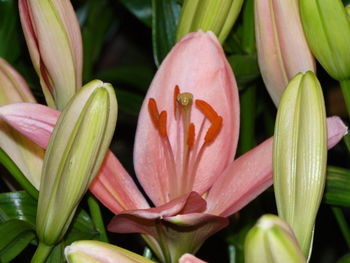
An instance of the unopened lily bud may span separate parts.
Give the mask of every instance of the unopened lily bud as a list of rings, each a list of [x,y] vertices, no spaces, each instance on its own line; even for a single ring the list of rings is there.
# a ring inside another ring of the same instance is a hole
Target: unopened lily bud
[[[64,235],[73,217],[79,202],[87,190],[91,182],[97,173],[101,165],[107,151],[114,132],[117,115],[117,103],[112,85],[96,80],[85,85],[74,97],[61,114],[52,134],[49,143],[45,156],[39,195],[37,217],[37,233],[41,242],[47,245],[52,245],[58,242]]]
[[[275,129],[273,153],[273,166],[275,195],[277,204],[278,215],[291,226],[305,255],[309,255],[316,215],[323,195],[326,176],[327,148],[327,128],[324,101],[321,87],[315,75],[311,71],[304,74],[300,73],[293,78],[287,87],[281,99],[278,110]]]
[[[19,7],[22,26],[31,58],[35,69],[40,78],[40,82],[48,105],[61,111],[81,86],[82,70],[82,43],[79,25],[73,8],[69,0],[19,0]]]
[[[6,153],[18,167],[31,184],[38,189],[40,184],[40,178],[41,174],[42,162],[44,155],[44,150],[34,143],[9,126],[3,121],[0,120],[0,148],[6,152]],[[27,84],[20,74],[10,65],[4,59],[0,58],[0,106],[20,102],[29,102],[36,103]]]
[[[214,32],[221,43],[223,43],[231,30],[240,12],[244,0],[185,0],[182,7],[180,19],[177,32],[177,40],[179,40],[188,33],[200,30]]]
[[[152,263],[153,261],[127,250],[110,244],[98,241],[78,241],[73,243],[65,248],[65,254],[66,258],[69,263],[108,263],[112,262],[125,263]]]
[[[303,25],[307,40],[314,55],[320,63],[333,78],[339,81],[349,79],[350,77],[350,51],[349,47],[350,43],[350,21],[347,13],[341,0],[300,0],[300,12]]]
[[[284,1],[278,0],[259,0],[255,2],[255,26],[258,60],[262,76],[266,87],[270,95],[277,107],[282,94],[289,81],[299,72],[315,71],[315,62],[307,43],[302,26],[299,13],[298,0],[288,0]]]
[[[263,215],[258,221],[254,227],[249,231],[245,240],[244,249],[245,263],[257,263],[255,262],[264,263],[306,263],[305,257],[292,231],[286,222],[274,215]]]

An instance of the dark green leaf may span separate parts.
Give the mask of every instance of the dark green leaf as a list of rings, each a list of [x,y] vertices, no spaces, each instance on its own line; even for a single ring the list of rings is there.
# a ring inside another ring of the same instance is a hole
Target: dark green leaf
[[[4,58],[12,64],[18,57],[20,53],[20,33],[21,31],[18,14],[17,1],[15,0],[0,0],[0,40],[1,38],[0,45],[0,57]]]
[[[64,252],[64,245],[62,241],[61,243],[60,243],[54,247],[47,259],[45,263],[63,263],[67,261],[65,261]]]
[[[153,11],[152,28],[153,52],[156,65],[159,66],[162,61],[167,54],[175,43],[177,26],[180,12],[180,6],[176,0],[152,0],[152,13]]]
[[[228,60],[234,72],[237,82],[240,87],[242,87],[256,80],[260,75],[257,59],[255,55],[232,55],[228,57]]]
[[[36,188],[32,185],[20,170],[17,166],[7,154],[4,150],[0,148],[0,162],[11,174],[16,180],[32,197],[37,198],[38,196],[38,192]]]
[[[133,14],[140,20],[144,23],[149,26],[151,26],[152,14],[151,0],[120,0],[121,3]]]
[[[338,263],[350,263],[350,254],[347,254],[345,255],[336,262]]]
[[[254,14],[254,0],[246,0],[244,3],[242,15],[243,15],[242,32],[243,30],[242,39],[242,46],[245,51],[249,54],[254,54],[255,52],[255,35]]]
[[[0,194],[0,222],[3,222],[16,219],[25,221],[35,227],[36,209],[37,203],[35,199],[34,199],[24,191],[17,191],[19,192],[3,193]]]
[[[112,68],[99,73],[98,72],[97,78],[102,79],[105,81],[110,82],[116,83],[118,85],[117,88],[121,85],[125,84],[126,85],[134,87],[143,92],[147,91],[148,87],[151,82],[154,73],[152,67],[148,65],[144,64],[137,65],[125,65]]]
[[[350,171],[346,169],[335,167],[327,167],[327,177],[325,193],[324,198],[325,202],[332,205],[341,206],[350,206]]]
[[[107,33],[110,29],[116,29],[118,25],[118,20],[114,15],[113,11],[106,0],[89,0],[80,12],[85,14],[81,15],[82,23],[82,34],[84,46],[84,69],[83,78],[85,82],[90,80],[93,75],[93,70],[94,64],[98,58],[101,51],[103,45],[106,39]]]
[[[117,92],[118,104],[120,110],[124,111],[124,112],[132,115],[137,116],[140,110],[143,101],[143,97],[134,93],[122,90],[118,90]]]
[[[0,244],[0,262],[4,263],[9,262],[14,258],[35,238],[35,234],[34,229],[32,225],[20,220],[10,220],[0,225],[0,237],[1,235]]]

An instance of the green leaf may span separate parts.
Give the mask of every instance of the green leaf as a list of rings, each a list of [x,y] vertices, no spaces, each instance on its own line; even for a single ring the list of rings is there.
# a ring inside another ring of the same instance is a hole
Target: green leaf
[[[121,3],[134,15],[140,20],[148,26],[151,26],[152,14],[151,0],[120,0]]]
[[[235,74],[236,79],[239,86],[244,86],[256,80],[260,75],[259,67],[258,66],[257,57],[254,55],[232,55],[228,57],[228,60]]]
[[[328,204],[339,206],[345,206],[350,207],[350,170],[345,169],[337,167],[333,167],[329,166],[327,169],[327,177],[325,193],[324,197],[324,201]]]
[[[10,220],[0,225],[0,237],[1,235],[0,244],[0,262],[4,263],[9,262],[13,259],[35,238],[35,234],[34,229],[32,225],[20,220]]]
[[[350,254],[347,254],[345,255],[336,262],[338,263],[350,263]]]
[[[80,12],[85,14],[81,16],[82,18],[82,34],[84,46],[84,67],[83,78],[85,82],[91,80],[93,75],[93,70],[94,64],[98,58],[102,49],[102,47],[106,39],[107,34],[110,29],[115,30],[119,24],[119,20],[114,15],[113,9],[110,8],[108,1],[104,0],[89,0]]]
[[[175,43],[177,26],[180,12],[180,6],[176,0],[152,0],[152,9],[153,13],[152,26],[152,33],[153,47],[154,59],[157,66],[159,66],[164,58],[168,53],[172,47]]]
[[[13,0],[0,0],[0,40],[1,38],[0,45],[0,56],[4,58],[12,64],[18,57],[20,53],[20,34],[21,30],[19,24],[17,1]]]
[[[50,254],[46,260],[45,263],[62,263],[66,262],[64,254],[64,245],[62,241],[61,243],[60,243],[54,247]]]
[[[118,90],[117,93],[118,100],[119,104],[118,105],[120,110],[124,111],[124,112],[132,115],[137,116],[140,110],[143,101],[143,97],[134,93],[122,90]]]

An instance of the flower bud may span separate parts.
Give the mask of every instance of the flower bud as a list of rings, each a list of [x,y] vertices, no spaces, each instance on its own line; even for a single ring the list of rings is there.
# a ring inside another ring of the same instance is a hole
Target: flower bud
[[[39,76],[41,84],[48,106],[62,110],[75,93],[81,87],[82,69],[82,43],[79,25],[73,8],[69,0],[19,0],[20,15],[22,26],[29,51],[35,70]]]
[[[313,57],[306,41],[299,14],[298,1],[294,0],[281,1],[279,0],[260,0],[255,2],[255,26],[258,60],[262,76],[267,89],[276,106],[278,105],[281,96],[289,81],[299,72],[315,71],[315,65]]]
[[[333,78],[339,81],[349,79],[350,77],[350,51],[349,47],[350,43],[350,21],[343,4],[341,0],[300,0],[300,12],[303,25],[307,40],[314,55],[320,63]]]
[[[101,165],[112,138],[116,122],[117,114],[117,104],[114,91],[112,86],[101,81],[95,80],[85,85],[74,97],[61,114],[52,134],[49,143],[45,156],[39,195],[37,217],[37,231],[39,239],[45,244],[52,245],[58,242],[64,235],[72,219],[79,202],[97,173]]]
[[[40,184],[41,171],[44,154],[44,150],[36,144],[9,126],[4,121],[0,120],[0,146],[17,166],[32,185],[38,189]],[[4,59],[0,58],[0,106],[20,102],[35,102],[35,100],[30,91],[30,90],[22,76],[10,65]]]
[[[292,231],[286,222],[274,215],[265,215],[260,218],[256,224],[248,233],[245,240],[244,249],[245,263],[254,263],[258,262],[263,263],[300,263],[307,262]]]
[[[273,155],[274,186],[278,212],[278,215],[291,226],[305,255],[309,254],[316,215],[322,198],[326,178],[327,146],[327,131],[325,109],[322,91],[321,87],[313,72],[308,72],[304,74],[300,73],[293,78],[287,87],[281,99],[278,110],[275,128]]]
[[[222,44],[231,30],[240,12],[244,0],[185,0],[182,7],[177,33],[177,40],[179,40],[189,32],[195,32],[199,30],[215,32],[214,33]]]
[[[78,241],[73,243],[65,248],[65,255],[68,263],[107,263],[111,262],[126,263],[152,263],[153,261],[132,252],[116,246],[106,243],[98,241]]]

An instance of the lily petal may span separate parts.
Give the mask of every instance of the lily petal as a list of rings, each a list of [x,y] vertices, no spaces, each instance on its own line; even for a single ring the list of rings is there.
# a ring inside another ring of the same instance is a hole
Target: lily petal
[[[135,141],[134,160],[136,174],[142,186],[155,205],[165,204],[169,200],[170,184],[172,174],[169,168],[164,163],[165,154],[162,139],[156,129],[149,115],[148,106],[149,99],[153,98],[157,103],[159,111],[167,111],[167,132],[176,163],[181,163],[181,157],[183,153],[183,130],[181,121],[175,119],[174,108],[174,89],[177,84],[182,92],[190,92],[193,96],[194,100],[199,99],[203,100],[210,104],[223,119],[223,126],[215,141],[210,144],[200,160],[194,183],[193,190],[201,194],[205,192],[216,179],[217,175],[221,173],[234,156],[237,144],[239,128],[239,106],[237,86],[231,69],[226,59],[222,48],[213,33],[198,32],[189,34],[180,41],[170,52],[161,65],[151,85],[141,109]],[[193,105],[191,113],[191,120],[196,128],[196,133],[201,129],[202,123],[204,123],[203,132],[195,134],[199,146],[203,144],[205,133],[209,126],[209,121],[205,121],[203,114]]]
[[[187,253],[185,254],[179,259],[179,263],[206,263],[205,261],[201,260],[194,256],[190,254]]]
[[[102,203],[116,214],[125,209],[140,209],[149,207],[147,202],[131,178],[114,155],[109,151],[99,173],[93,182],[90,189]],[[19,132],[38,144],[42,148],[46,149],[52,132],[60,114],[60,112],[44,105],[28,103],[17,103],[0,107],[0,118],[4,120],[11,126]]]
[[[272,185],[272,138],[270,138],[253,149],[240,157],[238,159],[231,163],[209,191],[207,199],[207,208],[206,212],[213,214],[227,217],[238,211],[270,186]],[[340,141],[340,140],[347,132],[347,128],[341,120],[337,117],[327,118],[328,140],[328,148],[331,148]]]

